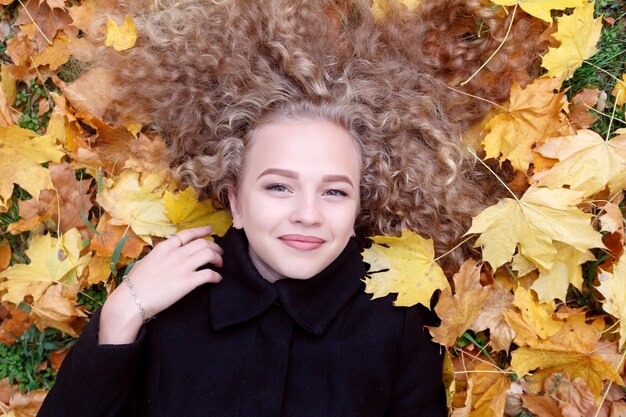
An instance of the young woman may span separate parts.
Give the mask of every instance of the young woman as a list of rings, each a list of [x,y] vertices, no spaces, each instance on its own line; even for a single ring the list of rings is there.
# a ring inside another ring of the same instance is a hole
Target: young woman
[[[376,21],[367,2],[284,0],[182,0],[138,18],[140,33],[138,44],[126,53],[105,57],[101,63],[115,69],[118,123],[127,115],[153,121],[169,141],[172,163],[180,180],[221,203],[233,213],[233,227],[215,244],[203,240],[211,228],[186,229],[162,242],[140,261],[94,316],[66,358],[39,416],[379,416],[446,416],[445,392],[441,381],[443,350],[433,343],[422,325],[433,321],[425,307],[396,308],[388,298],[373,300],[362,290],[366,271],[355,236],[398,232],[406,226],[436,239],[439,250],[447,249],[464,230],[471,215],[489,202],[491,190],[465,159],[456,135],[484,110],[479,105],[466,106],[466,118],[446,114],[469,102],[447,89],[433,73],[434,56],[420,58],[414,47],[428,25],[420,19],[442,12],[431,4],[415,16],[392,4],[388,17]],[[445,1],[450,19],[484,13],[474,2]],[[513,68],[525,50],[505,62]],[[492,52],[479,41],[472,51]],[[493,97],[504,86],[494,86]]]

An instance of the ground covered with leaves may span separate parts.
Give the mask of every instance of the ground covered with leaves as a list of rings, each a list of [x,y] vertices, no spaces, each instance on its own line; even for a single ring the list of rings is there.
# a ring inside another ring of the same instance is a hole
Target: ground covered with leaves
[[[464,138],[477,159],[495,159],[518,172],[507,184],[511,195],[476,216],[468,233],[482,250],[482,259],[468,259],[450,284],[437,265],[431,241],[407,231],[400,237],[376,237],[363,258],[376,270],[389,270],[366,278],[366,291],[376,297],[397,293],[396,306],[428,304],[434,292],[440,292],[435,311],[441,319],[441,326],[430,328],[433,339],[448,349],[445,377],[452,416],[504,416],[590,417],[626,415],[624,368],[626,332],[626,264],[624,226],[626,175],[626,4],[620,1],[555,0],[551,1],[495,0],[484,7],[505,7],[509,13],[527,13],[552,24],[549,33],[553,47],[542,57],[543,75],[526,86],[513,85],[508,103],[493,103],[493,112]],[[231,224],[228,214],[198,200],[192,189],[180,190],[166,172],[164,140],[145,125],[111,126],[103,121],[107,75],[88,65],[93,46],[84,38],[90,18],[112,6],[104,0],[1,1],[0,61],[0,411],[11,417],[34,416],[54,381],[59,366],[91,316],[120,281],[121,276],[161,238],[184,228],[211,223],[219,235]],[[110,20],[102,24],[103,45],[119,50],[132,48],[136,37],[132,18],[119,21]],[[416,7],[418,0],[406,1],[407,7]]]

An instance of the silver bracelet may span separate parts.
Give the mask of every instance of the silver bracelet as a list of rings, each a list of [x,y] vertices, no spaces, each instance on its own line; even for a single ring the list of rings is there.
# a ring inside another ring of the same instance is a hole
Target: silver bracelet
[[[157,316],[153,316],[147,319],[146,319],[145,315],[145,311],[137,294],[135,289],[132,284],[129,278],[125,275],[122,278],[126,283],[133,297],[135,302],[139,308],[141,316],[142,316],[143,323],[145,323],[155,318]]]

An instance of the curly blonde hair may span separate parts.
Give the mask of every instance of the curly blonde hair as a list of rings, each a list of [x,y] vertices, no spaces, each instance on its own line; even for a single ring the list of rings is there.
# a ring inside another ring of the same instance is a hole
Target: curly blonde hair
[[[375,19],[368,0],[166,0],[159,4],[160,10],[143,13],[135,17],[140,35],[134,48],[103,60],[115,73],[117,116],[130,114],[154,121],[168,141],[171,162],[180,181],[197,189],[202,197],[215,199],[227,208],[227,190],[237,186],[247,140],[255,129],[272,118],[295,116],[329,120],[343,127],[355,138],[362,152],[361,210],[355,228],[362,235],[386,234],[398,235],[404,227],[434,239],[436,252],[442,254],[455,246],[475,215],[499,196],[493,180],[468,158],[460,139],[461,132],[488,112],[489,104],[447,87],[457,85],[487,59],[503,38],[511,17],[476,0],[427,0],[414,11],[390,1],[387,15]],[[512,81],[524,83],[537,56],[539,42],[528,42],[529,37],[538,37],[544,27],[519,13],[507,44],[463,91],[498,101],[505,101]],[[467,245],[444,258],[443,267],[451,273],[466,256]]]

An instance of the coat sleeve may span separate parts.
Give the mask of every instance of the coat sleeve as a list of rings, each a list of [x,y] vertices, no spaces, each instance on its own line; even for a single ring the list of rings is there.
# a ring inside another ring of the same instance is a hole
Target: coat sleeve
[[[445,348],[431,340],[430,334],[424,325],[432,325],[436,319],[432,313],[422,306],[418,306],[406,309],[404,329],[397,368],[389,404],[384,417],[447,417],[445,390],[442,379],[442,371]]]
[[[135,380],[143,363],[143,350],[146,343],[146,325],[142,326],[135,342],[129,344],[113,345],[99,345],[98,340],[99,323],[101,307],[94,314],[88,325],[65,358],[59,371],[53,387],[45,399],[37,417],[112,417],[136,415],[130,408]]]

